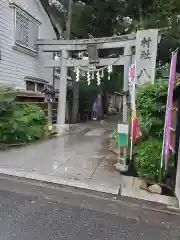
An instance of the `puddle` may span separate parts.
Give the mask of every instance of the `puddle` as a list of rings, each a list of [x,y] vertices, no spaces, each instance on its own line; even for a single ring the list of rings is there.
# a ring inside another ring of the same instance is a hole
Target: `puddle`
[[[86,133],[85,136],[100,136],[106,132],[106,130],[102,128],[98,128],[100,129],[95,129]]]

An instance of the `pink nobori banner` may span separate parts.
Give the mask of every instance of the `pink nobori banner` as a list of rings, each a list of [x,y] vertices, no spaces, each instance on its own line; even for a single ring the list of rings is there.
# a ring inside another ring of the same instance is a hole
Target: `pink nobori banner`
[[[173,101],[173,94],[175,82],[176,74],[177,55],[177,50],[176,52],[172,53],[171,64],[170,69],[170,73],[169,82],[167,99],[166,108],[165,120],[164,129],[164,137],[163,135],[164,141],[164,154],[163,152],[164,157],[165,165],[167,165],[169,154],[170,146],[170,142],[171,124],[172,113]]]

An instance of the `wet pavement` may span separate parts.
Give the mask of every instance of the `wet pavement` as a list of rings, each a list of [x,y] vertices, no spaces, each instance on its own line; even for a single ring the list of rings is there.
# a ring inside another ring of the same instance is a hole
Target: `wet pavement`
[[[120,197],[116,198],[109,194],[105,195],[92,192],[84,192],[71,188],[57,189],[39,186],[32,186],[24,183],[0,180],[0,239],[3,240],[82,240],[170,240],[180,240],[180,212],[169,212],[161,209],[159,204],[155,210],[152,205],[145,204],[141,201],[136,201]]]
[[[94,125],[83,130],[61,137],[54,138],[44,142],[39,142],[31,145],[9,150],[3,151],[0,152],[0,173],[5,174],[39,180],[77,187],[116,194],[119,194],[120,182],[120,175],[109,162],[106,158],[105,153],[105,148],[107,151],[107,145],[106,141],[111,128],[108,128],[101,125]]]

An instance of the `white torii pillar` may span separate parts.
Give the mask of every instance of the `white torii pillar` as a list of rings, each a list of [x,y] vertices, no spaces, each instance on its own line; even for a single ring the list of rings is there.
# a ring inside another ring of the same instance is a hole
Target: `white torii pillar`
[[[68,51],[66,50],[62,50],[61,53],[60,70],[60,76],[59,87],[60,93],[58,99],[58,105],[57,122],[57,130],[60,135],[65,133],[67,129],[65,122],[66,106],[67,87],[67,65]]]

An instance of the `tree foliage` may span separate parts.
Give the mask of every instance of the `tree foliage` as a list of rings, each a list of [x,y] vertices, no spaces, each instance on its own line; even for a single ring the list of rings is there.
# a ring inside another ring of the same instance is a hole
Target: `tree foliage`
[[[72,26],[73,32],[77,32],[77,35],[81,37],[106,37],[111,36],[119,32],[122,34],[124,32],[123,19],[124,14],[123,12],[123,8],[124,4],[123,1],[111,0],[101,1],[103,0],[85,0],[83,1],[75,1],[74,7],[73,10],[73,14],[74,20]]]
[[[180,43],[180,1],[178,0],[105,0],[74,0],[73,7],[73,12],[72,31],[73,37],[81,38],[96,37],[106,37],[111,36],[114,34],[120,35],[135,32],[139,29],[157,28],[161,29],[161,42],[158,49],[158,61],[162,64],[169,62],[171,51],[177,48]],[[58,15],[60,20],[66,16],[56,9],[56,16]],[[66,1],[59,0],[67,6]],[[64,19],[61,24],[65,22]]]

